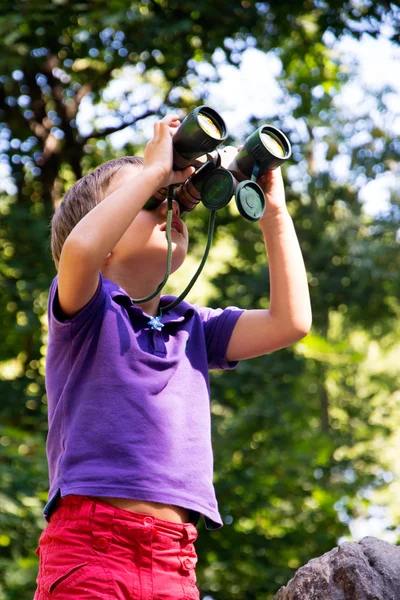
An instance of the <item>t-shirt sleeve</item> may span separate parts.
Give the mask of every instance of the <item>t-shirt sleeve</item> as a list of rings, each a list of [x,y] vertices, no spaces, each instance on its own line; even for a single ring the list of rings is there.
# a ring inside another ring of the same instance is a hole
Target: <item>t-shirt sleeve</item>
[[[209,369],[233,369],[237,367],[239,361],[232,361],[230,362],[226,360],[226,352],[234,328],[240,316],[245,310],[234,307],[228,307],[225,309],[213,309],[205,307],[196,307],[200,315],[203,326],[205,337]]]
[[[58,274],[54,279],[50,288],[48,302],[48,316],[49,330],[50,334],[61,337],[66,336],[72,337],[83,329],[89,328],[92,323],[99,318],[99,314],[104,312],[105,301],[107,293],[104,284],[101,272],[99,272],[99,283],[96,292],[87,304],[75,315],[71,318],[65,316],[59,304],[58,291]]]

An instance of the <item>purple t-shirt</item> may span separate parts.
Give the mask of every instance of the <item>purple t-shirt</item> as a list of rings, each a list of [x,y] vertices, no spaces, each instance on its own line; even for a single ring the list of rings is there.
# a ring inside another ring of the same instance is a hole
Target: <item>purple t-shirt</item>
[[[46,361],[46,386],[48,401],[48,423],[47,451],[50,484],[49,501],[44,510],[45,517],[49,519],[55,497],[70,494],[128,498],[175,505],[203,515],[207,529],[215,529],[222,525],[213,485],[213,459],[211,439],[210,395],[208,369],[233,369],[238,363],[228,363],[225,357],[229,339],[242,310],[232,306],[224,310],[199,307],[183,302],[162,316],[163,328],[158,332],[148,325],[149,315],[133,304],[126,291],[100,274],[99,287],[90,302],[72,319],[65,319],[58,303],[57,277],[52,281],[48,305],[49,337]],[[171,303],[174,297],[162,296],[161,307]]]

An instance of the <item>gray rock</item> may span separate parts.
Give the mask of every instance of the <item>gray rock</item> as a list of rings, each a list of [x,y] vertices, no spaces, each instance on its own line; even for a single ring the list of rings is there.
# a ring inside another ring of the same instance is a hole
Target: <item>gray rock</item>
[[[371,537],[365,537],[358,543],[348,542],[340,545],[318,558],[313,559],[298,570],[288,584],[280,589],[272,600],[400,600],[400,547]]]

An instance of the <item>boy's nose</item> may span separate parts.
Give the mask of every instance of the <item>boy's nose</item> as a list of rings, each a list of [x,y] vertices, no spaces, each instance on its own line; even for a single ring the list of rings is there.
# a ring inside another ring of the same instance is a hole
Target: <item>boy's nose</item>
[[[172,202],[172,210],[173,216],[180,217],[180,208],[178,202],[174,199]],[[160,204],[160,210],[162,210],[162,213],[164,217],[166,217],[168,209],[168,201],[166,200]]]

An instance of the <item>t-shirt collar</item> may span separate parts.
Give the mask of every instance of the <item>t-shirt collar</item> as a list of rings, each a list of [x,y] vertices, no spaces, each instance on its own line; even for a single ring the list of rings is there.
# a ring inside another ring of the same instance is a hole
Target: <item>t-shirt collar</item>
[[[135,313],[137,317],[142,317],[148,320],[151,316],[144,312],[141,307],[133,303],[129,295],[122,287],[110,280],[103,278],[104,284],[110,295],[113,300],[129,309]],[[192,306],[186,302],[182,301],[174,308],[163,314],[161,319],[163,324],[170,323],[177,323],[182,322],[190,318],[194,314],[194,310]],[[169,295],[165,295],[160,298],[160,304],[161,308],[173,302],[177,297]]]

